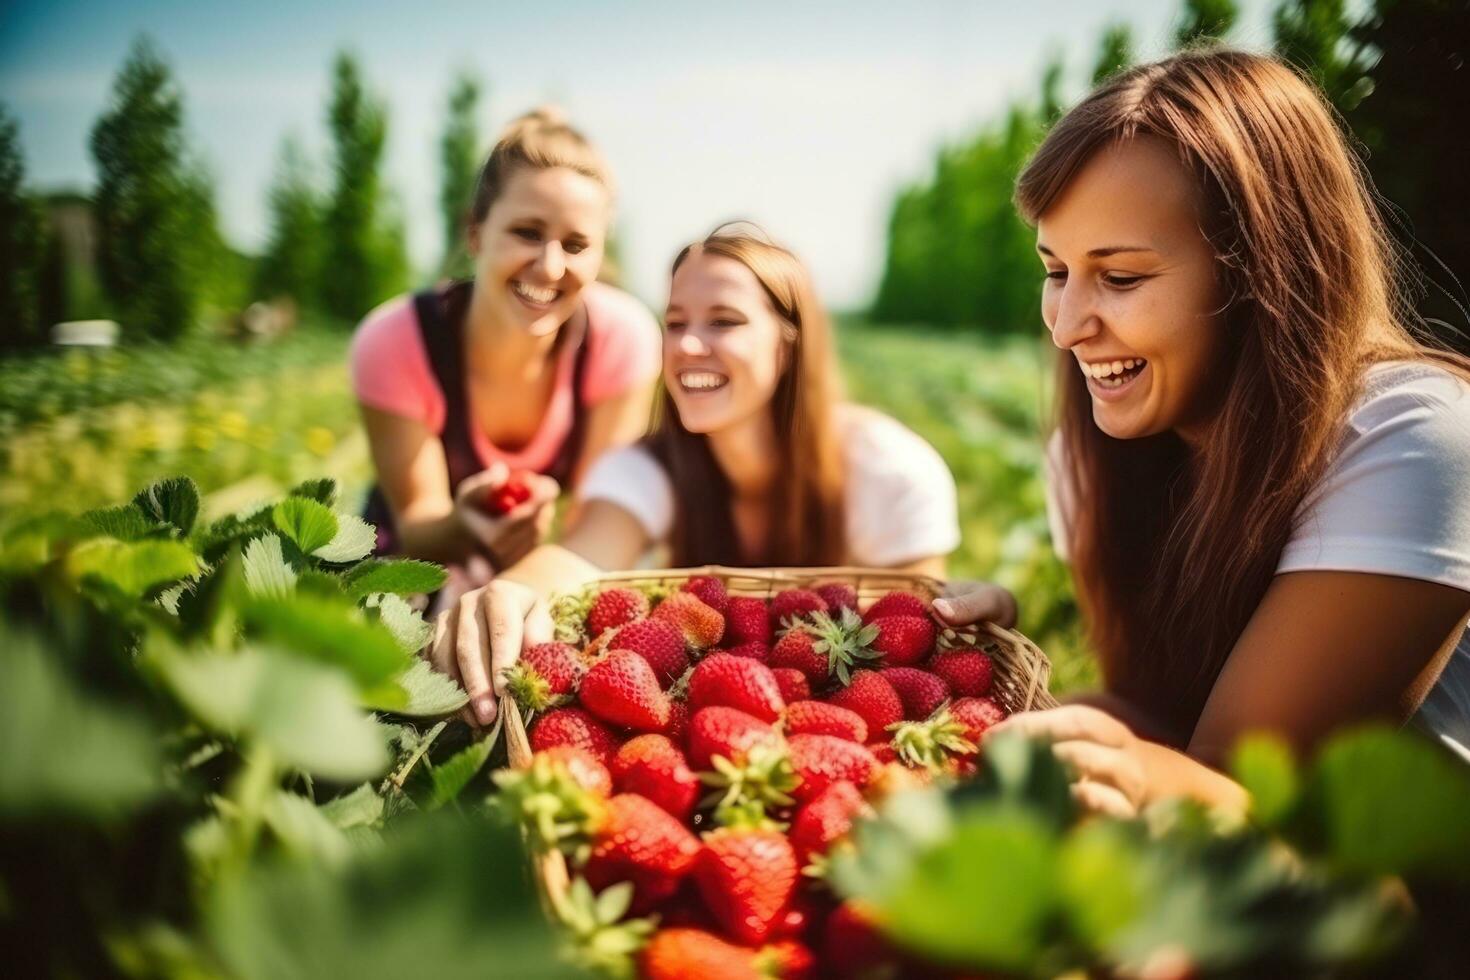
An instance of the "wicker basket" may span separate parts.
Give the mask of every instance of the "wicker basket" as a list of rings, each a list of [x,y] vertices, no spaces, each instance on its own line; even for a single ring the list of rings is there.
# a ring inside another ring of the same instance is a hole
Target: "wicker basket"
[[[695,576],[712,576],[722,581],[731,595],[769,599],[781,590],[833,583],[852,585],[863,609],[887,592],[902,589],[932,600],[941,594],[945,584],[931,577],[882,569],[852,567],[755,569],[707,566],[696,568],[643,570],[609,573],[587,584],[586,589],[594,590],[615,585],[673,590]],[[994,664],[991,696],[1002,702],[1008,712],[1055,707],[1057,702],[1048,691],[1050,664],[1044,653],[1029,639],[1015,631],[984,622],[972,627],[942,629],[939,646],[977,646],[988,652]],[[569,872],[561,853],[554,852],[537,857],[536,876],[548,912],[552,912],[569,885]],[[524,720],[513,698],[501,698],[509,763],[516,767],[528,765],[532,755]]]

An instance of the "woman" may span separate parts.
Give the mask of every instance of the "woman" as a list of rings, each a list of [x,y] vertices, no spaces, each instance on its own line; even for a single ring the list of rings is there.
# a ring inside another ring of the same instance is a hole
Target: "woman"
[[[1070,562],[1107,685],[1105,698],[1014,718],[1004,726],[1048,737],[1077,774],[1076,794],[1090,805],[1125,814],[1166,796],[1189,795],[1213,804],[1241,806],[1244,792],[1215,770],[1245,732],[1268,731],[1305,750],[1342,726],[1373,720],[1414,721],[1462,752],[1470,737],[1470,363],[1416,340],[1395,283],[1395,253],[1374,206],[1368,182],[1318,92],[1269,57],[1221,50],[1189,53],[1129,71],[1103,86],[1058,122],[1017,182],[1017,205],[1037,229],[1037,248],[1046,271],[1042,313],[1059,353],[1060,424],[1050,457],[1054,538]],[[1001,589],[984,585],[935,606],[952,623],[1014,616],[1014,603]]]
[[[667,545],[672,565],[815,566],[849,563],[944,575],[944,557],[959,541],[955,485],[941,457],[921,438],[879,412],[840,402],[830,327],[801,263],[790,252],[750,234],[721,230],[682,251],[674,262],[663,347],[664,395],[660,428],[647,442],[610,453],[597,463],[579,490],[578,510],[559,546],[543,546],[440,618],[430,653],[434,666],[462,680],[481,724],[493,720],[501,672],[515,661],[523,645],[549,640],[552,626],[542,597],[580,586],[605,570],[630,567],[653,546]]]
[[[574,485],[602,452],[635,440],[646,431],[657,364],[658,326],[647,310],[629,296],[597,280],[612,210],[612,177],[598,152],[553,112],[539,109],[510,124],[481,169],[469,214],[467,243],[474,260],[474,279],[390,302],[371,313],[359,328],[352,349],[353,379],[382,492],[369,508],[380,529],[380,549],[457,565],[483,555],[491,569],[508,565],[538,543],[561,485]],[[486,508],[487,495],[514,474],[528,485],[529,498],[502,516]]]

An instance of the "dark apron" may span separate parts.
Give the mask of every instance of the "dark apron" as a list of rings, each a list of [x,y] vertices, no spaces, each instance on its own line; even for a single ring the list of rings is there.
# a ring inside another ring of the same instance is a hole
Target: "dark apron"
[[[474,448],[464,370],[464,329],[473,281],[457,281],[444,287],[417,292],[413,297],[420,332],[433,375],[445,401],[444,423],[439,435],[444,451],[451,494],[463,480],[485,469]],[[541,472],[566,487],[585,439],[585,411],[583,385],[591,325],[587,323],[574,356],[572,426],[552,463]],[[399,552],[399,542],[391,509],[379,486],[374,484],[369,494],[362,518],[377,527],[376,555],[391,555]]]

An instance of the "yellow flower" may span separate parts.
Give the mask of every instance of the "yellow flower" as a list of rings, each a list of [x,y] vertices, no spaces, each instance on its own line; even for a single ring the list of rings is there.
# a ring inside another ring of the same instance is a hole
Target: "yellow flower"
[[[219,419],[219,431],[228,438],[239,440],[244,438],[249,428],[249,420],[241,413],[233,410],[224,412]]]
[[[308,450],[318,457],[325,457],[334,449],[336,440],[334,434],[328,429],[321,426],[313,426],[306,431],[304,441]]]

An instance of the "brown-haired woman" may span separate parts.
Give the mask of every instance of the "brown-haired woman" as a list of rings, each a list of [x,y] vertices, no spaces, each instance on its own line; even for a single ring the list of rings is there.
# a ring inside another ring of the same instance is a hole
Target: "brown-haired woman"
[[[658,362],[659,327],[649,311],[627,294],[597,281],[612,211],[613,179],[600,154],[553,110],[541,109],[515,120],[503,133],[482,167],[468,218],[468,248],[474,259],[474,279],[390,301],[371,313],[359,327],[352,348],[353,379],[380,483],[368,512],[380,531],[379,548],[474,569],[508,565],[534,547],[544,531],[561,485],[575,485],[599,454],[638,439],[647,429]],[[487,494],[514,473],[523,474],[532,496],[501,518],[483,507]]]
[[[1077,795],[1093,806],[1128,812],[1170,794],[1239,805],[1242,792],[1215,770],[1243,733],[1267,730],[1305,750],[1339,727],[1373,719],[1414,722],[1463,752],[1470,738],[1470,364],[1415,339],[1396,285],[1395,255],[1362,170],[1317,90],[1275,59],[1228,50],[1191,52],[1126,72],[1094,92],[1057,123],[1017,182],[1018,208],[1034,224],[1046,278],[1042,316],[1058,349],[1059,429],[1050,454],[1054,538],[1071,565],[1108,693],[1092,703],[1016,717],[1007,726],[1048,736],[1078,774]],[[935,604],[953,622],[1013,616],[1013,600],[992,585]]]
[[[878,412],[841,402],[830,327],[802,263],[786,249],[739,230],[721,230],[682,251],[674,262],[663,347],[664,402],[659,428],[647,442],[610,453],[597,463],[578,491],[578,510],[559,545],[539,548],[439,619],[430,655],[435,667],[461,679],[482,724],[494,718],[492,687],[527,645],[551,639],[551,620],[540,597],[580,585],[607,569],[629,568],[653,546],[668,545],[672,565],[814,566],[850,563],[943,575],[945,555],[959,544],[955,483],[939,454],[916,434]]]

